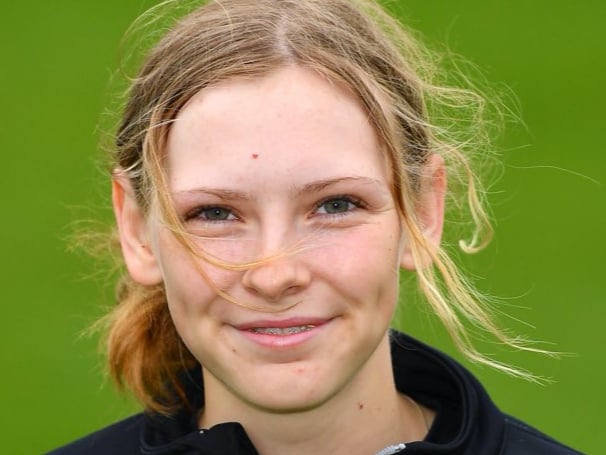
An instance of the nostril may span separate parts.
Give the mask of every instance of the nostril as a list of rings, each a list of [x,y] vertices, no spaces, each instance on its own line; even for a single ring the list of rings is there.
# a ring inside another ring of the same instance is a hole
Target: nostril
[[[292,285],[294,286],[290,286],[284,291],[283,295],[287,296],[288,295],[292,295],[298,292],[299,292],[300,286],[298,286]]]

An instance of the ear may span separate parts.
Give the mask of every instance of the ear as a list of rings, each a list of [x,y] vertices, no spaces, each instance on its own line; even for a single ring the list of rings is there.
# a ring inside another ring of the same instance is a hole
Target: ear
[[[133,280],[143,285],[151,286],[162,282],[162,273],[156,258],[151,247],[149,228],[145,215],[137,202],[129,179],[124,173],[116,171],[112,180],[112,198],[113,208],[118,228],[121,247],[126,266]]]
[[[420,195],[417,202],[416,209],[418,219],[422,229],[422,234],[427,242],[436,247],[440,244],[442,234],[444,217],[444,206],[446,187],[446,172],[443,158],[436,154],[432,154],[428,159],[426,164],[421,183]],[[421,264],[417,264],[413,257],[410,244],[412,240],[408,234],[405,239],[405,244],[401,256],[400,266],[409,270],[415,270],[420,267],[425,267],[431,263],[431,258],[424,252]]]

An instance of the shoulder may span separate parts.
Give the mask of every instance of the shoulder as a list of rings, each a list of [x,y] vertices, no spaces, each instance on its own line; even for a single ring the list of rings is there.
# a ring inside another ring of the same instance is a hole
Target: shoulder
[[[105,455],[109,454],[118,455],[127,454],[132,455],[140,453],[140,435],[143,419],[143,414],[137,414],[102,429],[60,448],[53,450],[45,455]]]
[[[505,415],[505,431],[502,455],[582,455],[582,453],[563,445],[552,438],[544,434],[536,429],[513,417]]]

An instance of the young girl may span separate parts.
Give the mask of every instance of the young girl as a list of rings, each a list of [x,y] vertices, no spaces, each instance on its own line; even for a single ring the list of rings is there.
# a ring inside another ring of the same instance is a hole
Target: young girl
[[[479,99],[471,92],[432,84],[429,57],[401,27],[372,2],[341,0],[222,0],[208,3],[181,19],[152,49],[132,85],[117,136],[113,181],[113,204],[126,272],[119,285],[118,304],[107,318],[109,369],[118,382],[131,388],[146,410],[52,453],[57,454],[431,454],[578,454],[497,409],[472,375],[447,356],[389,327],[397,304],[399,268],[416,272],[421,292],[446,325],[457,345],[472,359],[512,372],[516,371],[483,356],[472,345],[461,321],[466,318],[511,346],[524,348],[495,326],[440,244],[446,197],[458,196],[447,189],[447,168],[452,182],[464,178],[468,211],[476,226],[472,242],[460,242],[467,252],[481,248],[489,231],[466,149],[446,128],[433,124],[442,106],[453,111]]]

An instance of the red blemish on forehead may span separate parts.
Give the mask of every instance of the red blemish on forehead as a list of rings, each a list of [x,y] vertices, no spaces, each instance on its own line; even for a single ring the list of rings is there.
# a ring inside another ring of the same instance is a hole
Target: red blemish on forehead
[[[251,154],[251,158],[253,159],[257,159],[259,156],[258,154],[254,153],[255,154]]]

